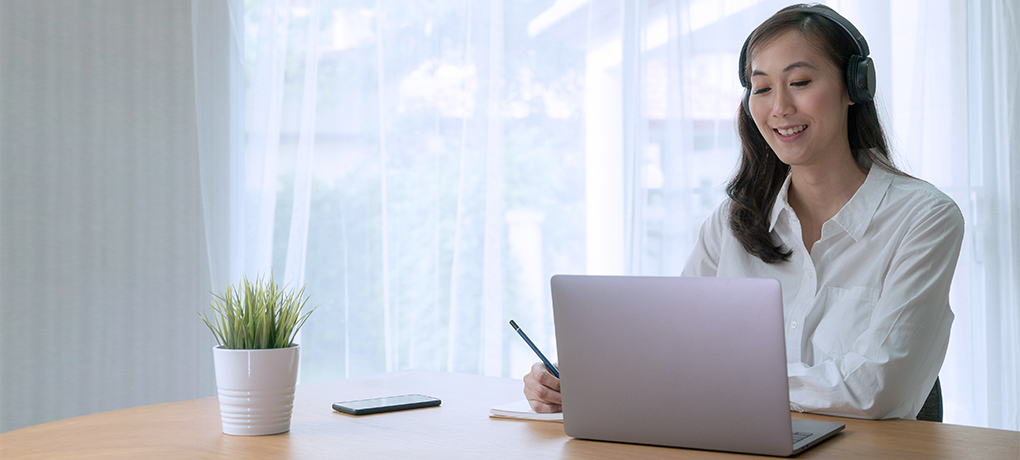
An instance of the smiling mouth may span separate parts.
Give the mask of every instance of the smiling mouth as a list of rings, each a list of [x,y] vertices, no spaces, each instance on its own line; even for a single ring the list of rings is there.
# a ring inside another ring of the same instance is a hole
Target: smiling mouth
[[[805,124],[806,125],[801,125],[792,127],[787,129],[777,128],[774,130],[778,133],[783,136],[792,136],[801,132],[805,130],[809,126]]]

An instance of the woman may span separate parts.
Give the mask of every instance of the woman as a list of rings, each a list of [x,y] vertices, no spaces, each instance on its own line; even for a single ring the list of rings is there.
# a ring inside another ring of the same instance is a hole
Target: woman
[[[866,43],[851,24],[827,7],[796,5],[777,12],[750,35],[741,53],[740,70],[746,96],[738,113],[738,128],[742,143],[742,163],[727,188],[728,198],[702,226],[699,239],[682,275],[778,278],[783,288],[791,409],[862,418],[915,418],[936,379],[946,352],[952,319],[948,296],[964,233],[963,216],[953,201],[928,183],[908,176],[893,167],[872,97],[874,79]],[[539,362],[525,378],[525,393],[535,411],[548,412],[561,410],[558,381]]]

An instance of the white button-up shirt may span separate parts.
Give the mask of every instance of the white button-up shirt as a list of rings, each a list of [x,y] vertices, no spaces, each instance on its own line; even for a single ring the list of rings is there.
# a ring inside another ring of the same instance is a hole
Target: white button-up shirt
[[[753,277],[778,279],[782,285],[791,405],[792,409],[835,415],[868,418],[915,418],[933,385],[946,354],[953,317],[949,304],[949,292],[964,234],[964,218],[952,199],[924,181],[890,173],[875,165],[853,197],[833,218],[823,224],[821,236],[809,253],[803,243],[801,225],[787,198],[790,177],[784,184],[771,213],[771,233],[774,242],[793,251],[789,261],[770,265],[747,253],[728,227],[730,201],[725,201],[703,225],[696,246],[685,267],[683,276]]]

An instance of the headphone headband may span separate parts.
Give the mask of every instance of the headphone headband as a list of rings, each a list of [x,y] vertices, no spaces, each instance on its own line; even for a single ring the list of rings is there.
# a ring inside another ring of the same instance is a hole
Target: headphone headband
[[[851,22],[831,9],[818,5],[814,5],[797,10],[817,14],[823,16],[834,22],[846,31],[848,35],[852,37],[857,45],[859,50],[859,55],[866,58],[870,53],[869,47],[864,37]]]

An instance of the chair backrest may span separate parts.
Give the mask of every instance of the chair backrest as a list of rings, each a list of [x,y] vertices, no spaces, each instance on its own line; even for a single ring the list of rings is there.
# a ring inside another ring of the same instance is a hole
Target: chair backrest
[[[930,392],[917,416],[917,420],[938,422],[942,422],[943,418],[942,407],[943,409],[941,390],[939,379],[937,378]]]

